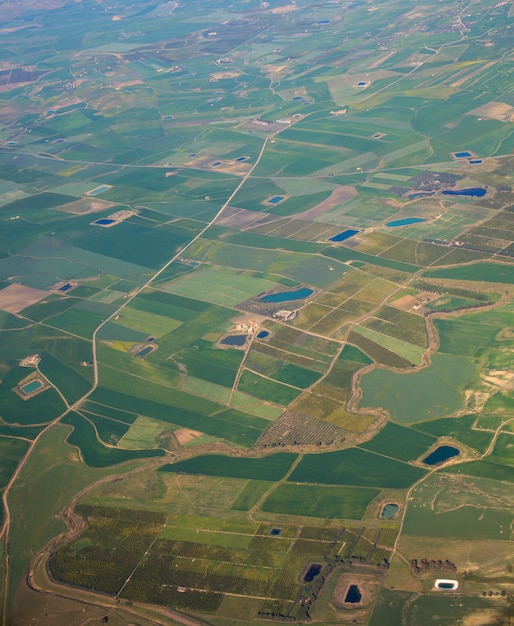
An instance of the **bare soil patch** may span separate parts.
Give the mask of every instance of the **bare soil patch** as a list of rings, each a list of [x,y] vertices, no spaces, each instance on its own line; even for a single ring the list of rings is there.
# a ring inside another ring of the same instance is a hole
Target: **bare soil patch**
[[[196,438],[203,434],[201,432],[186,428],[182,428],[175,431],[174,432],[175,437],[180,445],[184,445],[192,441]]]
[[[289,4],[271,9],[271,13],[276,14],[282,14],[291,12],[296,10],[298,5],[294,4]]]
[[[493,119],[505,122],[512,122],[514,119],[514,107],[511,106],[505,103],[493,101],[485,104],[471,111],[470,114],[486,118]]]
[[[80,215],[97,212],[108,209],[116,205],[114,203],[105,201],[87,198],[83,198],[60,206],[58,210],[73,214]]]
[[[17,284],[12,284],[0,291],[0,309],[1,309],[10,313],[17,313],[31,305],[40,301],[49,295],[49,292]]]
[[[310,209],[294,216],[296,219],[307,220],[313,220],[346,201],[355,196],[357,192],[353,186],[339,186],[334,189],[329,197]]]

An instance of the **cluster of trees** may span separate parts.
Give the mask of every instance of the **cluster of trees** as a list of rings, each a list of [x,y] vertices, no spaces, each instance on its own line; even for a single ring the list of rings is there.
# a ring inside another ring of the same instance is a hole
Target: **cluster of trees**
[[[411,568],[415,574],[420,574],[432,571],[439,570],[443,570],[452,572],[456,572],[457,568],[455,564],[448,560],[435,560],[433,559],[429,560],[425,558],[419,560],[417,559],[411,559],[410,564]]]

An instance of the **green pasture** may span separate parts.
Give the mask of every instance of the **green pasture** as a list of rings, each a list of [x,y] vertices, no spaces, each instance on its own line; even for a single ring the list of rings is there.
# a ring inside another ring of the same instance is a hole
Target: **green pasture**
[[[277,481],[282,479],[298,456],[292,453],[278,453],[261,458],[232,457],[220,455],[205,455],[163,466],[159,471],[176,473],[197,474],[202,474],[210,476],[221,476],[233,478],[268,481]]]
[[[179,326],[181,322],[170,317],[150,313],[133,308],[129,305],[127,308],[126,306],[116,319],[117,324],[143,333],[149,336],[159,337],[170,332]]]
[[[394,352],[385,348],[377,343],[353,330],[352,330],[348,336],[348,340],[371,359],[377,363],[396,368],[406,368],[411,366],[411,361],[408,360]]]
[[[337,487],[302,485],[280,484],[265,500],[261,506],[261,511],[282,514],[308,516],[329,519],[362,519],[368,505],[380,492],[376,489],[345,487]]]
[[[486,451],[493,435],[491,432],[476,427],[477,417],[474,413],[466,416],[439,419],[426,422],[418,423],[415,429],[436,437],[451,437],[482,453]]]
[[[508,346],[513,342],[508,339],[501,341],[501,333],[502,327],[498,322],[491,324],[479,314],[475,315],[468,315],[457,318],[435,319],[434,323],[440,337],[440,351],[444,353],[472,357],[480,353],[485,349],[504,347]]]
[[[228,403],[231,393],[231,389],[211,382],[209,382],[204,379],[188,376],[185,380],[182,386],[183,390],[189,393],[213,400],[220,403]]]
[[[407,602],[413,595],[407,591],[400,591],[383,588],[379,594],[369,624],[372,626],[382,626],[386,624],[400,624],[402,619],[404,608]]]
[[[190,347],[198,344],[199,340],[205,336],[214,334],[218,336],[227,329],[229,320],[234,316],[235,311],[230,309],[212,305],[190,318],[175,330],[159,339],[159,351],[149,355],[149,360],[161,362],[184,348]]]
[[[492,461],[493,460],[485,459],[484,460],[474,461],[449,467],[444,471],[453,474],[460,474],[490,479],[507,482],[514,483],[514,470],[510,465],[506,466]]]
[[[111,445],[117,445],[122,437],[123,437],[130,427],[129,421],[125,422],[115,420],[82,410],[81,409],[80,415],[86,418],[94,427],[98,435],[102,442]]]
[[[426,452],[436,441],[436,437],[408,428],[389,422],[385,426],[382,430],[369,441],[359,446],[370,451],[403,461],[413,461],[417,459]]]
[[[274,482],[262,480],[247,480],[242,488],[239,492],[236,499],[232,505],[231,509],[239,511],[250,511],[274,484]]]
[[[208,302],[226,306],[231,306],[265,291],[273,289],[276,283],[255,276],[251,273],[216,267],[209,267],[198,271],[182,279],[163,285],[165,290],[176,295],[201,299]]]
[[[509,529],[512,516],[511,510],[486,508],[479,506],[463,506],[457,509],[445,511],[434,511],[420,503],[414,498],[414,503],[408,507],[404,525],[404,531],[406,535],[410,535],[467,539],[477,540],[482,539],[509,540],[510,536]]]
[[[434,354],[430,366],[421,370],[402,374],[383,369],[375,369],[362,377],[361,384],[363,394],[361,407],[382,407],[390,413],[393,420],[402,423],[415,423],[451,415],[464,407],[463,389],[475,381],[477,373],[476,366],[469,360],[463,357],[450,355]],[[412,397],[417,400],[412,403]]]
[[[367,320],[364,323],[365,326],[379,332],[396,338],[422,348],[427,347],[427,340],[426,323],[423,317],[396,308],[388,305],[384,305]]]
[[[452,598],[434,594],[427,594],[418,598],[413,602],[407,604],[406,618],[411,626],[428,626],[439,620],[452,620],[448,623],[464,623],[470,620],[488,621],[497,617],[500,622],[508,619],[508,610],[503,603],[499,603],[497,598],[490,598],[477,595],[464,595],[461,602],[455,602]]]
[[[0,489],[3,489],[9,481],[19,462],[26,452],[30,443],[20,439],[1,436],[0,439]]]
[[[459,267],[429,270],[423,273],[424,278],[433,278],[451,280],[459,280],[491,283],[510,284],[514,284],[514,268],[506,264],[482,262],[470,264]]]
[[[167,423],[145,417],[137,417],[135,421],[129,427],[118,442],[119,447],[125,449],[139,449],[154,448],[158,446],[160,435],[171,430],[170,425]]]
[[[272,421],[279,417],[282,412],[281,408],[273,406],[263,401],[238,391],[236,391],[232,394],[231,405],[233,407],[242,410],[253,415],[256,415]]]
[[[272,380],[263,377],[251,371],[245,369],[239,381],[238,389],[243,392],[261,399],[277,404],[286,405],[293,401],[302,391],[293,387],[286,386]]]
[[[184,349],[176,355],[175,360],[185,366],[189,375],[207,381],[220,385],[231,387],[233,383],[244,354],[243,351],[234,349],[215,349],[208,341],[199,341],[192,346]]]
[[[152,362],[147,358],[139,358],[123,349],[117,349],[117,344],[113,342],[114,346],[106,345],[102,342],[97,346],[99,379],[103,385],[121,389],[130,380],[134,391],[141,389],[143,396],[146,384],[150,386],[156,398],[161,394],[169,392],[170,387],[178,386],[183,377],[175,363],[167,362],[161,365]]]
[[[25,368],[17,367],[2,375],[2,383],[0,387],[0,416],[7,424],[33,425],[47,423],[59,416],[65,410],[65,405],[55,389],[50,388],[26,400],[18,396],[13,390],[29,373]]]
[[[143,386],[148,392],[147,396],[129,395],[121,391],[103,388],[97,388],[90,398],[94,402],[130,412],[165,422],[175,427],[183,427],[197,430],[206,434],[225,439],[241,446],[248,447],[257,441],[263,432],[269,425],[269,421],[250,414],[232,409],[226,410],[218,404],[201,397],[175,389],[161,390],[161,394],[156,394],[147,381]],[[126,390],[126,385],[120,388]]]
[[[43,374],[63,395],[71,405],[78,400],[90,390],[91,386],[91,382],[85,377],[47,352],[38,367]],[[86,367],[82,367],[83,371],[87,376],[89,373]]]
[[[9,504],[12,515],[19,520],[10,531],[10,574],[13,584],[9,591],[9,602],[11,603],[17,586],[25,575],[28,564],[34,553],[64,529],[63,522],[56,517],[69,499],[92,480],[102,477],[103,473],[98,470],[92,470],[70,459],[71,449],[62,442],[69,429],[56,426],[43,435],[41,441],[42,445],[37,447],[28,460],[21,473],[21,480],[15,483],[9,497]],[[45,524],[33,524],[32,521],[37,514],[42,516],[49,522]]]
[[[424,470],[384,456],[356,448],[352,448],[340,451],[320,454],[309,454],[305,455],[289,477],[288,481],[301,483],[326,484],[400,489],[406,488],[424,475]]]
[[[410,362],[417,365],[421,364],[422,358],[425,350],[421,347],[396,338],[382,332],[378,332],[368,327],[359,325],[354,327],[354,332],[359,334]]]
[[[114,465],[135,459],[162,456],[165,454],[163,450],[144,450],[132,451],[106,447],[97,439],[95,430],[89,422],[76,413],[72,412],[63,418],[62,423],[73,426],[73,430],[67,438],[67,443],[77,447],[80,451],[84,463],[90,467],[96,467],[100,468]]]

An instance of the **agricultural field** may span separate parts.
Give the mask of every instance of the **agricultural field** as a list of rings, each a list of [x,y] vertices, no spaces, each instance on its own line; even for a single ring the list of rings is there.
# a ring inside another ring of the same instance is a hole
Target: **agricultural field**
[[[106,623],[231,626],[256,623],[368,624],[372,626],[428,626],[436,620],[469,625],[509,623],[513,597],[514,367],[514,100],[512,94],[512,6],[487,0],[472,4],[386,0],[380,3],[199,0],[195,3],[82,1],[32,2],[21,0],[3,6],[0,92],[0,626]],[[436,578],[456,579],[459,591],[433,589]]]

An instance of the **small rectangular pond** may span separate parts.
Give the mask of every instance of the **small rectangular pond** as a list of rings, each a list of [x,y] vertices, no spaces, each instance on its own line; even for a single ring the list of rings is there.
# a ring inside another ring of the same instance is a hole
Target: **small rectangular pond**
[[[330,238],[329,241],[336,242],[340,242],[348,239],[359,233],[359,230],[355,229],[348,229],[346,230],[341,232]]]
[[[285,196],[276,195],[276,196],[271,197],[269,198],[265,201],[266,203],[275,205],[280,203],[281,202],[285,199]]]
[[[21,386],[21,390],[27,395],[39,390],[44,386],[42,382],[39,380],[33,380]]]
[[[425,218],[413,217],[405,218],[391,221],[386,223],[386,227],[392,228],[410,225],[425,222],[426,220]]]
[[[114,224],[115,224],[116,220],[109,218],[102,218],[95,220],[92,225],[105,226],[110,226]]]
[[[460,196],[481,197],[486,195],[487,191],[483,188],[475,187],[477,188],[471,188],[452,190],[446,190],[442,191],[442,195]]]
[[[95,196],[108,190],[112,188],[110,185],[101,185],[87,192],[86,193],[86,194],[91,196]]]

